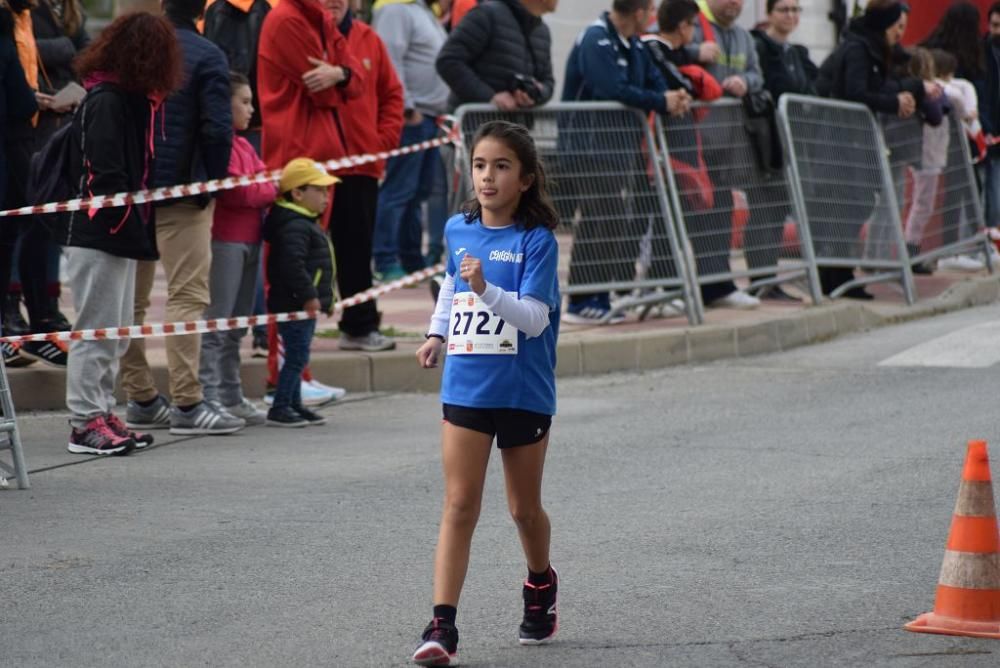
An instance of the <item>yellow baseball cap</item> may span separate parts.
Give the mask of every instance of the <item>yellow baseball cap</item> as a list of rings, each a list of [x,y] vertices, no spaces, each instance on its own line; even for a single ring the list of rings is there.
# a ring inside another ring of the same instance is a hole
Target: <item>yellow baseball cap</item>
[[[294,189],[310,185],[326,187],[339,183],[340,179],[328,174],[320,164],[310,158],[296,158],[287,163],[282,171],[279,183],[280,192],[285,193]]]

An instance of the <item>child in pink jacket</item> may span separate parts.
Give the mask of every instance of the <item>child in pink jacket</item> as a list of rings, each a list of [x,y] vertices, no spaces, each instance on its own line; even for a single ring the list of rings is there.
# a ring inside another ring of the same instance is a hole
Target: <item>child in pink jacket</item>
[[[210,276],[210,304],[205,313],[207,319],[251,315],[253,307],[261,243],[263,215],[276,199],[277,191],[275,184],[269,182],[223,191],[217,196],[212,229],[212,262]],[[233,415],[245,419],[248,425],[263,424],[267,415],[244,397],[241,384],[239,346],[246,329],[203,334],[200,373],[205,400],[214,403]],[[234,130],[239,132],[247,129],[253,112],[253,100],[248,80],[241,74],[231,72],[232,110]],[[266,170],[265,165],[249,142],[237,134],[234,138],[229,166],[230,176],[250,175]]]

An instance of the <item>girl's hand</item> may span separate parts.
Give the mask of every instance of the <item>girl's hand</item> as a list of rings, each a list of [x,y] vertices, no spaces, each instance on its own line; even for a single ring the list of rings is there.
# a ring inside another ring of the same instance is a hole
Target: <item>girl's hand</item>
[[[416,355],[421,368],[427,369],[434,368],[437,366],[443,344],[442,339],[435,337],[431,337],[416,351]]]
[[[900,92],[897,96],[899,106],[898,109],[898,114],[900,118],[908,118],[914,114],[916,109],[916,103],[914,97],[908,92]]]
[[[307,301],[303,306],[303,310],[315,315],[320,311],[321,306],[320,302],[318,298],[314,298]]]
[[[460,277],[467,282],[475,293],[480,296],[485,292],[486,284],[482,274],[482,268],[481,261],[467,254],[463,258],[460,265]]]

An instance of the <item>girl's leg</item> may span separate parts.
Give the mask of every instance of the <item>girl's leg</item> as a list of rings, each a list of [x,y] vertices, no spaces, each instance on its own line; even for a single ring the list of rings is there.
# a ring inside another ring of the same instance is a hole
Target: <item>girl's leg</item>
[[[529,571],[536,573],[545,573],[550,565],[549,554],[551,529],[549,519],[542,506],[541,495],[543,471],[549,437],[547,433],[541,440],[533,444],[508,448],[501,450],[509,510],[518,530]]]
[[[435,559],[434,590],[434,605],[457,606],[467,570],[472,537],[479,515],[484,484],[492,443],[492,436],[445,422],[442,431],[442,459],[445,482],[445,495]]]

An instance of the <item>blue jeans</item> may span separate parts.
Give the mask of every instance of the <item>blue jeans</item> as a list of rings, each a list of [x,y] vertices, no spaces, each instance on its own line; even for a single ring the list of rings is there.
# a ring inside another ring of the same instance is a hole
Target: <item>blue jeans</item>
[[[1000,157],[988,156],[983,162],[983,179],[984,213],[986,227],[995,227],[1000,226]]]
[[[434,171],[433,178],[427,204],[427,225],[428,247],[426,262],[428,266],[439,263],[444,252],[444,230],[449,214],[449,202],[448,173],[446,151],[439,149],[439,159],[442,163],[441,168]],[[453,156],[453,150],[448,150],[447,156]],[[444,147],[448,149],[452,147]]]
[[[421,245],[422,238],[421,205],[430,196],[437,173],[443,171],[443,165],[437,148],[393,158],[387,162],[386,175],[379,194],[373,242],[373,257],[376,271],[381,272],[400,265],[408,273],[424,267]],[[435,138],[439,134],[433,118],[425,118],[420,124],[403,126],[401,147]]]
[[[301,407],[301,374],[309,362],[310,348],[316,324],[315,319],[277,323],[277,328],[284,345],[284,363],[280,370],[273,403],[273,409],[296,408]]]

